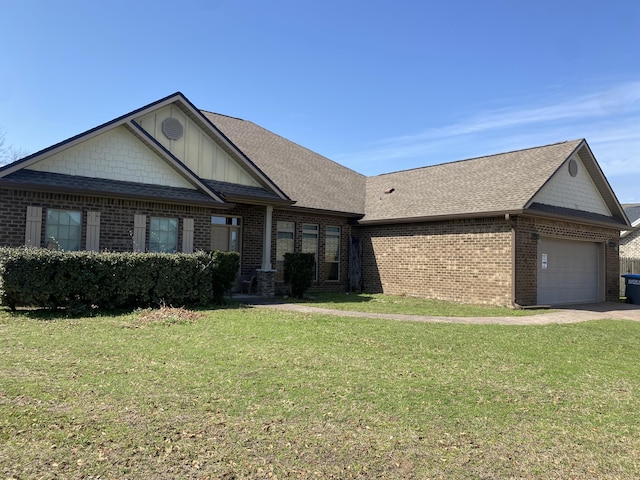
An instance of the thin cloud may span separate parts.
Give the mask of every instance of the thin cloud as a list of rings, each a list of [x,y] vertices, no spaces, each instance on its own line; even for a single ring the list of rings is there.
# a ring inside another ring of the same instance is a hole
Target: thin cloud
[[[479,114],[465,121],[418,133],[385,139],[368,149],[360,152],[335,156],[336,160],[366,174],[380,173],[380,169],[393,170],[422,166],[458,159],[585,137],[593,148],[602,152],[596,155],[606,174],[619,172],[621,165],[639,150],[640,138],[640,81],[613,86],[606,90],[556,101],[546,98],[546,105],[518,109],[514,108],[493,110]],[[634,162],[633,171],[640,172],[640,162]],[[631,165],[625,164],[627,173]]]

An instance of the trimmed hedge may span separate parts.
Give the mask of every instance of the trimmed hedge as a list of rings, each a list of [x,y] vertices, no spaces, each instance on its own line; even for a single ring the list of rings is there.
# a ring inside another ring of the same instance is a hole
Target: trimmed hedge
[[[315,257],[315,253],[308,253],[297,252],[293,253],[284,253],[284,281],[290,285],[291,291],[291,295],[296,298],[303,298],[305,291],[311,287],[314,277]]]
[[[221,252],[184,254],[67,252],[28,248],[0,248],[0,302],[13,310],[18,306],[29,306],[49,308],[92,308],[107,309],[156,306],[163,303],[167,305],[206,305],[222,302],[224,294],[232,285],[239,267],[239,254],[232,252]]]

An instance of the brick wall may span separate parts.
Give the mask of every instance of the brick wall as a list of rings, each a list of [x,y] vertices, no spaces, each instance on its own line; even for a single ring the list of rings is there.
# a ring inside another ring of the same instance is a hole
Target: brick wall
[[[502,217],[408,224],[351,227],[344,217],[275,209],[273,213],[271,263],[276,266],[277,221],[295,222],[295,251],[301,251],[303,223],[319,225],[318,247],[318,281],[313,284],[311,291],[345,291],[348,285],[349,253],[349,238],[352,233],[361,239],[363,250],[363,274],[365,291],[413,295],[465,303],[511,305],[514,289],[516,304],[535,305],[537,297],[537,242],[533,235],[592,241],[602,243],[606,300],[617,300],[620,273],[618,250],[608,242],[618,243],[619,234],[617,230],[528,217],[514,217],[509,222]],[[45,221],[47,208],[79,210],[83,212],[82,247],[86,241],[86,212],[101,211],[100,232],[100,250],[133,251],[133,215],[155,216],[194,219],[194,250],[209,250],[211,243],[211,215],[237,216],[242,218],[242,273],[248,273],[261,267],[265,206],[239,205],[230,210],[219,210],[198,206],[171,205],[153,202],[4,189],[0,189],[0,245],[21,246],[24,242],[27,206],[43,206],[41,245],[45,244]],[[326,226],[341,226],[340,259],[340,281],[332,282],[325,281],[324,250]],[[180,221],[178,247],[182,245],[182,223]],[[515,228],[515,256],[512,251],[513,237],[511,227]],[[512,279],[514,257],[516,274],[514,286]]]
[[[619,231],[600,227],[588,226],[567,222],[528,217],[517,217],[513,220],[516,231],[516,261],[515,302],[520,305],[535,305],[537,301],[537,250],[538,242],[536,238],[543,237],[552,237],[570,240],[580,240],[601,243],[603,250],[604,283],[605,301],[614,301],[618,300],[620,277],[618,249],[614,246],[610,246],[608,242],[613,242],[616,246],[619,236]]]
[[[173,205],[153,202],[40,192],[19,191],[11,189],[0,189],[0,245],[17,247],[24,245],[27,206],[39,206],[43,208],[40,247],[45,245],[47,208],[77,210],[83,213],[81,248],[86,244],[86,219],[88,211],[101,211],[100,226],[100,250],[119,251],[133,251],[134,214],[143,214],[147,216],[147,247],[149,231],[149,217],[194,218],[194,250],[211,250],[211,215],[242,217],[242,232],[241,243],[242,255],[241,274],[251,273],[262,266],[262,258],[265,206],[238,205],[231,210],[215,209],[197,206]],[[303,223],[319,224],[319,243],[318,282],[314,282],[312,291],[344,291],[348,282],[348,252],[350,229],[345,218],[325,215],[313,215],[275,209],[273,218],[271,261],[275,268],[276,240],[276,227],[278,219],[296,223],[295,244],[296,252],[301,249]],[[325,229],[326,225],[341,226],[340,282],[325,282],[324,255]],[[178,237],[178,247],[182,246],[182,222],[180,221]]]
[[[355,235],[362,239],[364,287],[367,292],[381,292],[399,295],[413,295],[462,303],[511,305],[512,289],[511,279],[512,273],[511,224],[503,218],[490,218],[422,223],[358,227]]]
[[[81,244],[84,248],[86,236],[86,212],[91,211],[101,211],[100,228],[100,249],[112,251],[133,251],[133,242],[134,214],[143,214],[147,216],[147,243],[149,217],[153,216],[194,219],[194,250],[209,250],[211,245],[211,216],[215,215],[243,217],[242,244],[246,254],[246,262],[250,265],[260,265],[262,257],[262,237],[265,207],[240,205],[230,210],[216,209],[200,206],[175,205],[153,202],[39,192],[28,192],[5,189],[0,189],[0,245],[21,246],[24,242],[27,206],[43,206],[42,219],[42,228],[40,246],[45,246],[46,222],[46,208],[77,210],[83,212],[83,220]],[[180,221],[178,243],[179,248],[182,243],[182,223]]]
[[[640,230],[636,230],[631,232],[620,240],[620,256],[628,258],[640,258]]]
[[[303,224],[319,225],[318,238],[318,280],[313,283],[309,291],[346,291],[348,285],[349,265],[349,239],[351,232],[351,227],[347,222],[347,218],[335,216],[275,209],[273,215],[272,248],[271,257],[272,267],[276,268],[277,221],[295,222],[294,243],[295,252],[301,251],[302,245],[302,228]],[[340,241],[340,281],[326,281],[325,265],[324,258],[325,236],[327,226],[337,226],[341,228]],[[284,285],[280,284],[275,286],[281,294],[284,290]]]
[[[366,291],[401,295],[405,294],[458,302],[512,306],[512,297],[519,305],[534,305],[537,301],[537,237],[550,237],[597,242],[602,245],[602,258],[605,301],[615,301],[618,297],[619,275],[619,258],[616,246],[619,232],[611,229],[530,217],[514,217],[509,221],[498,218],[362,227],[357,227],[355,235],[362,239],[364,286]],[[512,281],[514,261],[516,274]],[[515,254],[511,249],[515,243]]]

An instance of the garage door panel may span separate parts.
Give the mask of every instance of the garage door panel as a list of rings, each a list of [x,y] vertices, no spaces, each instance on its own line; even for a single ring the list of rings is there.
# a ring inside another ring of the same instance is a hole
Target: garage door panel
[[[564,304],[597,302],[599,298],[599,245],[595,243],[544,238],[538,244],[538,303],[555,305]]]

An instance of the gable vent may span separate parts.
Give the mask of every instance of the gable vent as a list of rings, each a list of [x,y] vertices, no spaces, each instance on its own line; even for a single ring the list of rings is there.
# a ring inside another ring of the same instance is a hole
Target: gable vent
[[[571,159],[568,164],[568,169],[571,176],[572,177],[576,177],[576,176],[578,172],[578,164],[575,159]]]
[[[184,132],[184,128],[180,121],[174,118],[169,118],[165,119],[162,123],[162,130],[164,134],[168,139],[173,140],[177,140],[181,138]]]

